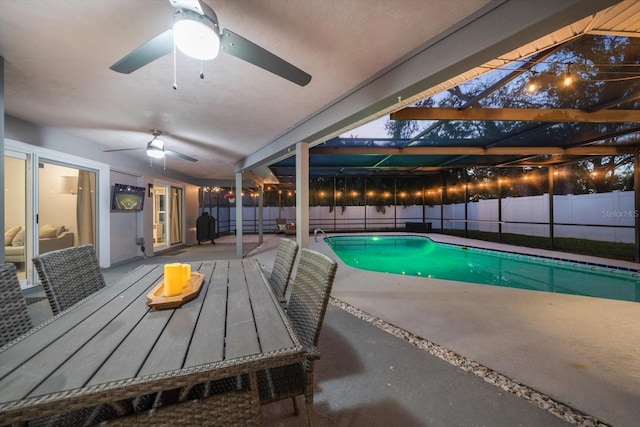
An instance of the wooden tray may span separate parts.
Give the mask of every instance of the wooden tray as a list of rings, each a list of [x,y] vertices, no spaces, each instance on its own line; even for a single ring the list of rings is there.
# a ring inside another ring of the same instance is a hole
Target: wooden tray
[[[204,274],[197,272],[191,272],[191,279],[185,285],[181,294],[170,296],[164,296],[164,281],[160,282],[152,291],[147,294],[147,299],[148,305],[158,310],[175,308],[179,307],[185,303],[194,299],[198,296],[202,286],[204,278]]]

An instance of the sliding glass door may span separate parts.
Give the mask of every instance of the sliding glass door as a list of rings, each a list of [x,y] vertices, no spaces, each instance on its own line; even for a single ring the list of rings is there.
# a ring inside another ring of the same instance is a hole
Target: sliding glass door
[[[96,172],[40,160],[38,171],[38,209],[37,213],[38,233],[38,253],[40,254],[54,250],[86,244],[96,245]]]
[[[30,262],[33,251],[30,238],[32,231],[27,213],[29,209],[28,202],[30,195],[29,156],[25,154],[6,150],[4,162],[5,202],[4,214],[5,222],[4,226],[5,234],[5,261],[16,265],[19,279],[22,287],[26,287],[28,283],[32,283]]]
[[[183,243],[183,232],[185,225],[183,219],[183,188],[172,186],[168,184],[159,182],[154,182],[153,187],[153,216],[154,220],[153,229],[154,251],[160,251],[177,244]]]
[[[22,288],[31,287],[38,282],[31,260],[36,255],[55,250],[83,244],[92,244],[97,246],[96,171],[81,169],[72,165],[58,163],[42,159],[36,161],[33,154],[5,150],[5,207],[4,211],[5,223],[5,260],[16,265]]]

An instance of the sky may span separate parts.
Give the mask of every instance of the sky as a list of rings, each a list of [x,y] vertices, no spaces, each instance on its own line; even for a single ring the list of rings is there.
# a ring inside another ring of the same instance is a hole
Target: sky
[[[384,125],[388,119],[388,116],[382,116],[382,117],[359,127],[346,132],[340,135],[340,137],[348,138],[353,136],[370,138],[388,138],[388,134],[384,128]]]

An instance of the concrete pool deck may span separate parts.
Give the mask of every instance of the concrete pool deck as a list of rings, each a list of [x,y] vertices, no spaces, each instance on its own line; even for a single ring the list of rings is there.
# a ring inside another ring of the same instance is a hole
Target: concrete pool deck
[[[615,426],[633,426],[640,420],[640,303],[532,291],[371,272],[356,269],[345,265],[322,239],[310,237],[310,248],[324,253],[340,262],[331,296],[396,326],[464,356],[567,405]],[[451,243],[464,243],[487,248],[546,255],[553,252],[468,240],[437,234],[428,234],[433,240]],[[638,268],[638,264],[619,262],[566,254],[566,258]]]
[[[332,297],[489,368],[611,426],[636,426],[640,415],[640,304],[636,303],[461,283],[362,271],[345,265],[321,239],[310,236],[310,248],[325,253],[339,262]],[[534,404],[434,356],[417,346],[386,332],[388,328],[366,322],[331,304],[328,309],[318,346],[323,357],[316,366],[315,408],[318,426],[389,426],[402,425],[438,427],[482,425],[496,427],[529,426],[567,426],[571,424]],[[111,267],[103,272],[109,285],[142,264],[235,258],[235,236],[223,236],[213,245],[193,246]],[[290,400],[263,406],[264,424],[270,427],[290,427],[307,425],[303,402],[300,397],[301,415],[294,418]],[[259,245],[257,235],[244,236],[245,256],[254,256],[267,267],[273,265],[280,236],[265,234],[263,243]],[[525,248],[471,241],[438,234],[429,234],[434,240],[525,252]],[[35,324],[52,316],[47,301],[43,300],[28,306]],[[41,288],[30,291],[31,295],[44,295]],[[621,266],[639,267],[632,263],[614,263]],[[530,250],[534,253],[544,255],[550,252]],[[578,425],[596,425],[587,420]]]

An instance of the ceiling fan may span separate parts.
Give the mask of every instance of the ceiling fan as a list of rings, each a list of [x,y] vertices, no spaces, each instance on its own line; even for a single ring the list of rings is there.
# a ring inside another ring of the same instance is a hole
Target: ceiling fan
[[[175,157],[192,162],[197,162],[197,159],[191,157],[174,151],[165,149],[165,142],[158,137],[163,133],[157,130],[150,130],[153,136],[152,140],[148,142],[146,148],[130,148],[116,149],[104,150],[104,152],[132,151],[135,150],[146,150],[147,155],[151,158],[161,159],[165,157],[165,155]]]
[[[176,47],[184,53],[196,59],[207,60],[215,58],[220,50],[264,69],[301,86],[305,86],[311,80],[311,76],[293,65],[261,47],[225,28],[221,32],[215,12],[206,4],[199,0],[168,0],[175,9],[173,28],[167,30],[134,50],[110,67],[113,71],[128,74],[169,53]]]

